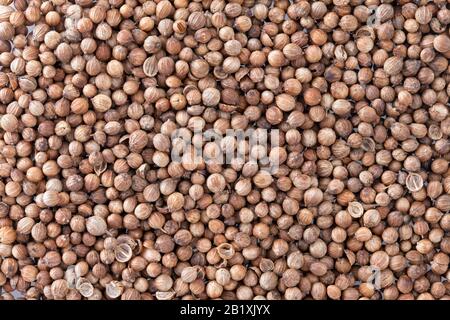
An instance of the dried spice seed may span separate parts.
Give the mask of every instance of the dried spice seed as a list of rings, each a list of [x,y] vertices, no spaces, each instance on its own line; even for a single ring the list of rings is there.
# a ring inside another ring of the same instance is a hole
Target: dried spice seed
[[[419,174],[415,173],[410,173],[406,178],[406,185],[409,191],[414,192],[416,192],[420,190],[423,186],[423,180],[421,176]]]
[[[0,300],[25,299],[88,300],[256,299],[409,300],[450,299],[448,287],[450,242],[449,100],[450,90],[450,14],[445,1],[292,1],[201,1],[197,0],[117,1],[5,0],[0,3]]]

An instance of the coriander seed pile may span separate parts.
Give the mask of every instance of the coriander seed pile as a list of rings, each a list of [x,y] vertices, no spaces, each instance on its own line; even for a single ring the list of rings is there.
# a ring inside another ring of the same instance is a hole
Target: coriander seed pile
[[[450,113],[450,0],[150,0],[0,0],[0,299],[114,300],[231,299],[433,300],[450,298]],[[250,137],[278,134],[270,142],[255,145],[229,133],[251,131]],[[224,136],[218,143],[206,138],[206,132]],[[241,156],[219,158],[239,150]]]

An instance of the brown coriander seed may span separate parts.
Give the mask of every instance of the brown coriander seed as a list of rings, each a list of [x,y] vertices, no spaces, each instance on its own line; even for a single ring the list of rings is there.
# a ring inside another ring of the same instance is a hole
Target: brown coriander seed
[[[350,215],[354,218],[360,218],[364,213],[364,209],[361,203],[357,202],[350,202],[347,209]]]
[[[364,226],[369,227],[369,228],[374,227],[380,223],[381,219],[380,215],[378,211],[374,209],[369,209],[371,210],[368,210],[364,213],[363,218]]]
[[[8,226],[4,226],[0,228],[0,243],[3,244],[9,245],[15,242],[16,238],[17,237],[16,232],[12,227]]]
[[[8,132],[13,132],[17,130],[19,123],[18,119],[13,115],[11,114],[4,114],[3,116],[2,114],[0,121],[0,125],[2,129]]]
[[[220,174],[218,173],[214,173],[208,177],[206,181],[206,185],[209,190],[214,193],[216,193],[220,192],[224,190],[226,186],[226,182],[224,177]]]
[[[148,137],[146,132],[142,130],[136,130],[131,133],[129,137],[128,144],[129,142],[130,151],[139,151],[145,148],[148,143]]]
[[[446,52],[450,51],[450,37],[447,35],[442,34],[437,36],[436,36],[433,41],[433,45],[436,50],[437,51],[443,53],[448,53]]]
[[[402,70],[403,66],[403,62],[401,58],[395,56],[387,59],[384,63],[384,71],[389,75],[393,75],[397,74]]]
[[[223,289],[223,288],[220,284],[215,281],[210,281],[206,286],[206,294],[207,294],[209,298],[213,299],[218,298],[222,295]]]
[[[107,225],[104,219],[98,216],[92,216],[86,220],[86,225],[87,231],[91,234],[95,236],[100,236],[106,233],[107,229]]]
[[[98,94],[100,95],[97,95],[91,100],[95,110],[99,112],[105,112],[110,109],[112,105],[112,101],[111,98],[106,95],[102,94]]]
[[[227,243],[222,243],[217,249],[218,255],[223,259],[230,259],[234,256],[235,252],[235,250],[232,245],[231,245]]]
[[[124,243],[120,243],[122,244],[118,244],[114,249],[115,259],[119,262],[125,263],[125,262],[129,261],[132,257],[132,251],[131,247],[128,244]]]
[[[185,202],[184,196],[180,193],[179,192],[175,192],[168,196],[167,201],[167,205],[169,210],[173,212],[174,211],[176,211],[182,208]]]
[[[414,192],[416,192],[423,188],[423,180],[420,174],[414,173],[410,173],[406,178],[406,185],[409,191]]]
[[[51,286],[51,294],[56,298],[62,299],[63,298],[67,295],[69,289],[68,286],[67,281],[62,279],[58,279],[53,282]]]
[[[220,101],[220,91],[214,88],[208,88],[204,90],[202,94],[202,100],[205,106],[209,106],[210,107],[218,105],[218,104]]]
[[[79,278],[76,283],[76,288],[80,293],[82,296],[87,298],[91,297],[94,293],[94,286],[90,283],[88,279],[83,278]]]
[[[121,296],[124,290],[124,286],[121,282],[113,280],[106,285],[105,289],[105,293],[109,298],[113,299],[117,298]]]

